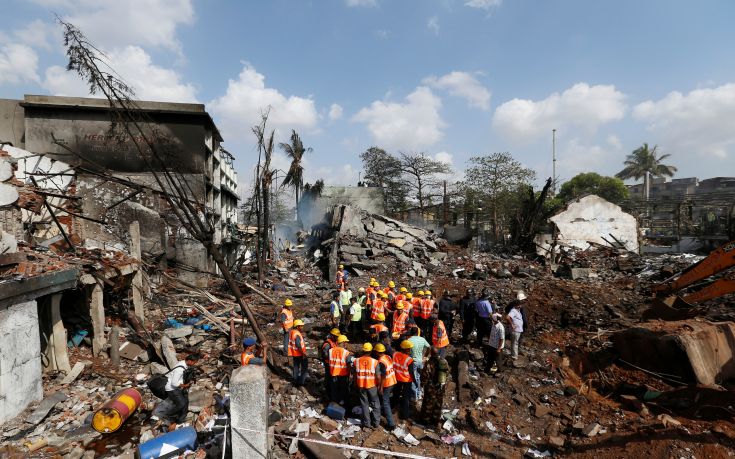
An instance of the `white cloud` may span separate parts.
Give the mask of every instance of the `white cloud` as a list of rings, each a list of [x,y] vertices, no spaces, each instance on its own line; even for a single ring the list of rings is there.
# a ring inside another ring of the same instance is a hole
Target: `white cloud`
[[[502,0],[469,0],[465,2],[465,6],[481,9],[489,10],[495,7],[499,7],[502,3]]]
[[[343,108],[338,104],[335,103],[330,106],[330,108],[328,116],[330,120],[336,120],[341,118],[343,114]]]
[[[427,24],[428,29],[434,33],[434,34],[438,35],[440,30],[439,20],[437,16],[433,16],[428,19]]]
[[[173,70],[153,65],[151,58],[142,48],[135,46],[128,46],[122,49],[113,51],[107,54],[110,64],[126,83],[134,89],[136,97],[143,100],[182,102],[196,102],[196,88],[189,83],[184,83],[180,74]],[[75,73],[67,72],[65,68],[58,66],[52,66],[46,70],[46,77],[43,86],[56,95],[67,95],[84,96],[88,95],[88,89],[86,85]]]
[[[406,97],[404,102],[375,101],[368,107],[362,108],[351,120],[365,123],[377,145],[383,148],[398,150],[418,150],[433,145],[441,139],[443,135],[442,129],[446,126],[439,113],[442,104],[440,98],[433,94],[429,87],[421,86]]]
[[[345,4],[349,7],[376,7],[377,5],[377,0],[346,0]]]
[[[7,43],[0,46],[0,84],[8,83],[13,84],[17,84],[25,82],[37,82],[39,79],[37,71],[38,67],[38,55],[32,48],[24,44],[18,43]]]
[[[461,97],[467,100],[471,106],[477,107],[485,110],[489,109],[490,104],[491,94],[476,78],[467,72],[455,71],[438,78],[434,76],[426,77],[422,83],[438,89],[448,90],[451,95]]]
[[[219,124],[224,133],[224,137],[230,139],[243,139],[245,134],[250,135],[250,127],[258,123],[262,113],[270,107],[269,126],[275,128],[297,129],[301,128],[312,129],[317,125],[318,116],[314,101],[310,98],[306,98],[292,95],[287,97],[276,89],[266,87],[264,75],[259,73],[250,64],[246,64],[236,80],[230,79],[225,94],[213,100],[207,104],[209,111],[217,116]]]
[[[50,41],[50,38],[57,34],[60,39],[61,37],[60,30],[51,23],[36,19],[22,28],[14,32],[15,37],[21,42],[35,48],[42,48],[46,50],[51,50],[52,48]],[[60,45],[61,41],[59,40],[56,44]]]
[[[435,153],[434,158],[435,160],[444,163],[448,165],[453,166],[453,156],[452,154],[445,151]]]
[[[618,170],[622,168],[622,159],[625,155],[619,140],[614,136],[609,136],[605,145],[588,144],[576,137],[557,145],[557,167],[558,185],[582,172],[597,172],[605,175],[604,171]]]
[[[108,49],[112,49],[128,45],[153,46],[181,52],[181,44],[176,36],[176,30],[179,25],[193,23],[195,18],[193,6],[191,0],[130,0],[126,1],[112,0],[35,0],[39,3],[51,9],[59,10],[61,16],[79,28],[96,46]]]
[[[514,99],[499,106],[494,113],[493,126],[500,134],[512,142],[520,144],[532,142],[550,134],[552,129],[564,130],[574,128],[580,129],[586,134],[593,134],[602,124],[622,119],[626,112],[625,95],[611,85],[601,85],[591,86],[586,83],[578,83],[560,94],[555,92],[545,99],[538,101],[522,99]]]
[[[644,122],[651,133],[659,137],[666,146],[666,150],[680,152],[687,155],[698,154],[719,158],[726,158],[735,151],[735,130],[733,129],[735,117],[735,83],[729,83],[718,87],[694,90],[686,94],[676,91],[670,93],[658,101],[649,100],[635,106],[633,112],[634,119]]]

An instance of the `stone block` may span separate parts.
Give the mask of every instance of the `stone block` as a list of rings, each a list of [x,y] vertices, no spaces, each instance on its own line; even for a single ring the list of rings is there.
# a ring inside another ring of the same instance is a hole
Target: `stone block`
[[[193,326],[189,325],[185,325],[178,328],[171,328],[164,330],[164,334],[171,339],[177,339],[186,337],[192,334],[193,330]]]
[[[592,272],[590,268],[571,268],[571,277],[574,281],[575,280],[582,278],[588,278],[591,276]]]
[[[231,401],[232,459],[269,458],[267,431],[268,425],[267,421],[269,404],[268,399],[268,386],[267,367],[263,366],[250,365],[237,368],[233,371],[230,382]]]

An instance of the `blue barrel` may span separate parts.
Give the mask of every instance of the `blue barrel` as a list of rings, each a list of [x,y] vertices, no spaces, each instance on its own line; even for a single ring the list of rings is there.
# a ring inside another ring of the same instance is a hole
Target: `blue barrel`
[[[180,454],[187,450],[195,451],[197,442],[197,433],[194,427],[185,427],[165,434],[139,445],[137,451],[137,457],[140,459],[155,459],[161,457],[175,457],[174,455]]]

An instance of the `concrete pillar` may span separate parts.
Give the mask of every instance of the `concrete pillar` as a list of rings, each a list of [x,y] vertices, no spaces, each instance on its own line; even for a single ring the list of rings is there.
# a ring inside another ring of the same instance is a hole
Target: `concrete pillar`
[[[143,288],[142,265],[141,252],[140,231],[139,222],[135,221],[130,224],[129,231],[131,240],[130,245],[130,253],[132,257],[140,262],[138,270],[134,274],[132,282],[132,297],[134,308],[134,312],[143,325],[145,322],[143,296]]]
[[[230,379],[232,445],[233,459],[244,459],[265,458],[269,457],[268,450],[267,421],[269,405],[267,387],[268,389],[267,367],[258,365],[246,365],[234,370]]]
[[[63,325],[60,314],[60,308],[61,294],[55,294],[51,296],[51,317],[52,331],[47,348],[47,354],[49,357],[50,367],[55,370],[63,371],[68,374],[71,370],[67,350],[67,338],[66,331]]]
[[[105,318],[104,305],[103,288],[99,283],[95,283],[91,289],[90,298],[90,314],[92,321],[94,338],[92,339],[93,354],[96,358],[103,349],[106,343],[105,332],[104,334]]]

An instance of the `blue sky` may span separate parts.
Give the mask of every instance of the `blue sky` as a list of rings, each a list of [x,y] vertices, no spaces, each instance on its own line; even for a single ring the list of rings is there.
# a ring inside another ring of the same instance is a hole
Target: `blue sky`
[[[109,55],[113,65],[136,89],[141,99],[204,102],[223,132],[226,148],[235,154],[242,184],[248,183],[256,154],[250,129],[266,106],[271,106],[272,124],[284,141],[291,128],[299,131],[305,144],[314,149],[306,161],[307,181],[323,178],[333,184],[355,184],[360,170],[359,153],[374,144],[394,153],[421,151],[452,164],[459,179],[469,157],[505,150],[546,179],[551,173],[551,129],[557,129],[558,177],[563,181],[584,170],[614,175],[621,168],[624,156],[643,142],[657,145],[679,169],[678,177],[735,175],[735,63],[733,59],[735,3],[727,0],[698,2],[620,0],[616,2],[496,0],[317,0],[224,1],[170,0],[2,0],[5,26],[0,33],[0,98],[21,98],[24,93],[87,95],[83,83],[63,69],[65,62],[58,28],[53,24],[53,12],[75,23]],[[287,161],[280,153],[274,163],[285,170]]]

